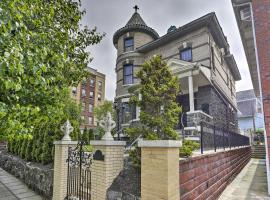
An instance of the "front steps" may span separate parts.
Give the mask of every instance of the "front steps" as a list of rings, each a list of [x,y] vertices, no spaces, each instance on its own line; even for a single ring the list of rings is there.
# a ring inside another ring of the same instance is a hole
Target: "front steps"
[[[266,153],[265,149],[265,145],[253,145],[252,148],[252,153],[251,157],[254,158],[265,159]]]

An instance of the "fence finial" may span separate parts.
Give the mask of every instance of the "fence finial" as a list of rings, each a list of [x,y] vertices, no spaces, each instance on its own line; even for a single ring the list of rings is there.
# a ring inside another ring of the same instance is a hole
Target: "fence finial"
[[[99,121],[101,127],[104,128],[105,132],[104,137],[103,135],[102,140],[114,140],[114,139],[111,134],[111,130],[115,127],[116,123],[113,120],[110,112],[107,112],[106,118],[105,116],[100,122]]]
[[[62,141],[71,141],[70,133],[74,130],[74,129],[68,119],[62,127],[61,125],[61,129],[64,133],[65,134],[63,138],[62,137]]]

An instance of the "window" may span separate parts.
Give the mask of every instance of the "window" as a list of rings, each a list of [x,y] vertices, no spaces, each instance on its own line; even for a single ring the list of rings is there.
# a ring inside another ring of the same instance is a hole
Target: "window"
[[[125,52],[129,51],[133,51],[134,49],[134,39],[132,38],[127,38],[125,39],[124,40],[124,50]]]
[[[101,94],[99,92],[98,97],[98,101],[101,101]]]
[[[89,94],[91,99],[92,98],[94,97],[94,92],[92,91],[91,90]]]
[[[122,110],[123,114],[122,123],[125,124],[129,123],[131,120],[136,119],[136,105],[134,104],[130,105],[127,101],[126,103],[123,103]]]
[[[82,80],[81,84],[82,82],[82,87],[85,87],[86,86],[86,82],[87,81],[83,80]]]
[[[133,84],[133,65],[131,64],[126,64],[128,65],[124,65],[124,76],[123,81],[124,85],[131,84]]]
[[[82,89],[81,93],[82,97],[85,97],[86,95],[86,90],[84,89]]]
[[[201,105],[201,109],[204,113],[209,114],[209,104],[207,103],[205,103]]]
[[[98,89],[101,90],[102,90],[102,82],[100,81],[98,81]]]
[[[89,104],[89,112],[92,113],[93,111],[93,105],[91,104]]]
[[[88,117],[89,124],[92,125],[93,123],[93,118],[92,117]]]
[[[86,106],[85,102],[82,102],[82,111],[86,110],[85,109],[85,104]]]
[[[85,123],[85,116],[81,116],[81,119],[82,123]]]
[[[95,81],[94,79],[90,78],[90,86],[93,87],[94,87]]]
[[[233,96],[233,89],[232,84],[232,80],[230,80],[230,86],[231,96]]]
[[[180,59],[186,61],[191,62],[192,60],[192,49],[191,48],[187,48],[180,51]]]
[[[214,49],[211,45],[211,56],[212,64],[211,62],[214,72],[216,70],[215,63],[215,58]]]
[[[76,96],[77,92],[77,88],[76,87],[72,87],[72,95],[75,96]]]

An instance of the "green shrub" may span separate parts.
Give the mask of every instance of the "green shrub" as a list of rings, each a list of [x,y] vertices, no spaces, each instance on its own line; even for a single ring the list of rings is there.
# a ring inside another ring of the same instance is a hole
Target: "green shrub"
[[[88,152],[92,152],[93,150],[93,146],[89,145],[84,145],[83,147],[83,151]]]
[[[141,166],[141,150],[140,148],[136,146],[135,149],[133,149],[129,151],[129,155],[132,161],[134,167],[138,168],[139,170]]]
[[[179,149],[179,156],[182,157],[189,157],[191,156],[193,151],[198,149],[200,148],[200,144],[197,142],[189,140],[184,140],[182,145]]]

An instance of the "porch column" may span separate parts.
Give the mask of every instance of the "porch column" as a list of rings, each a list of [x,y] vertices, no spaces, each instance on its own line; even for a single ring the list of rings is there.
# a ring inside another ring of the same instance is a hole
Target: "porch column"
[[[189,90],[189,97],[190,111],[193,112],[194,110],[194,98],[193,83],[193,78],[191,74],[188,78]]]

